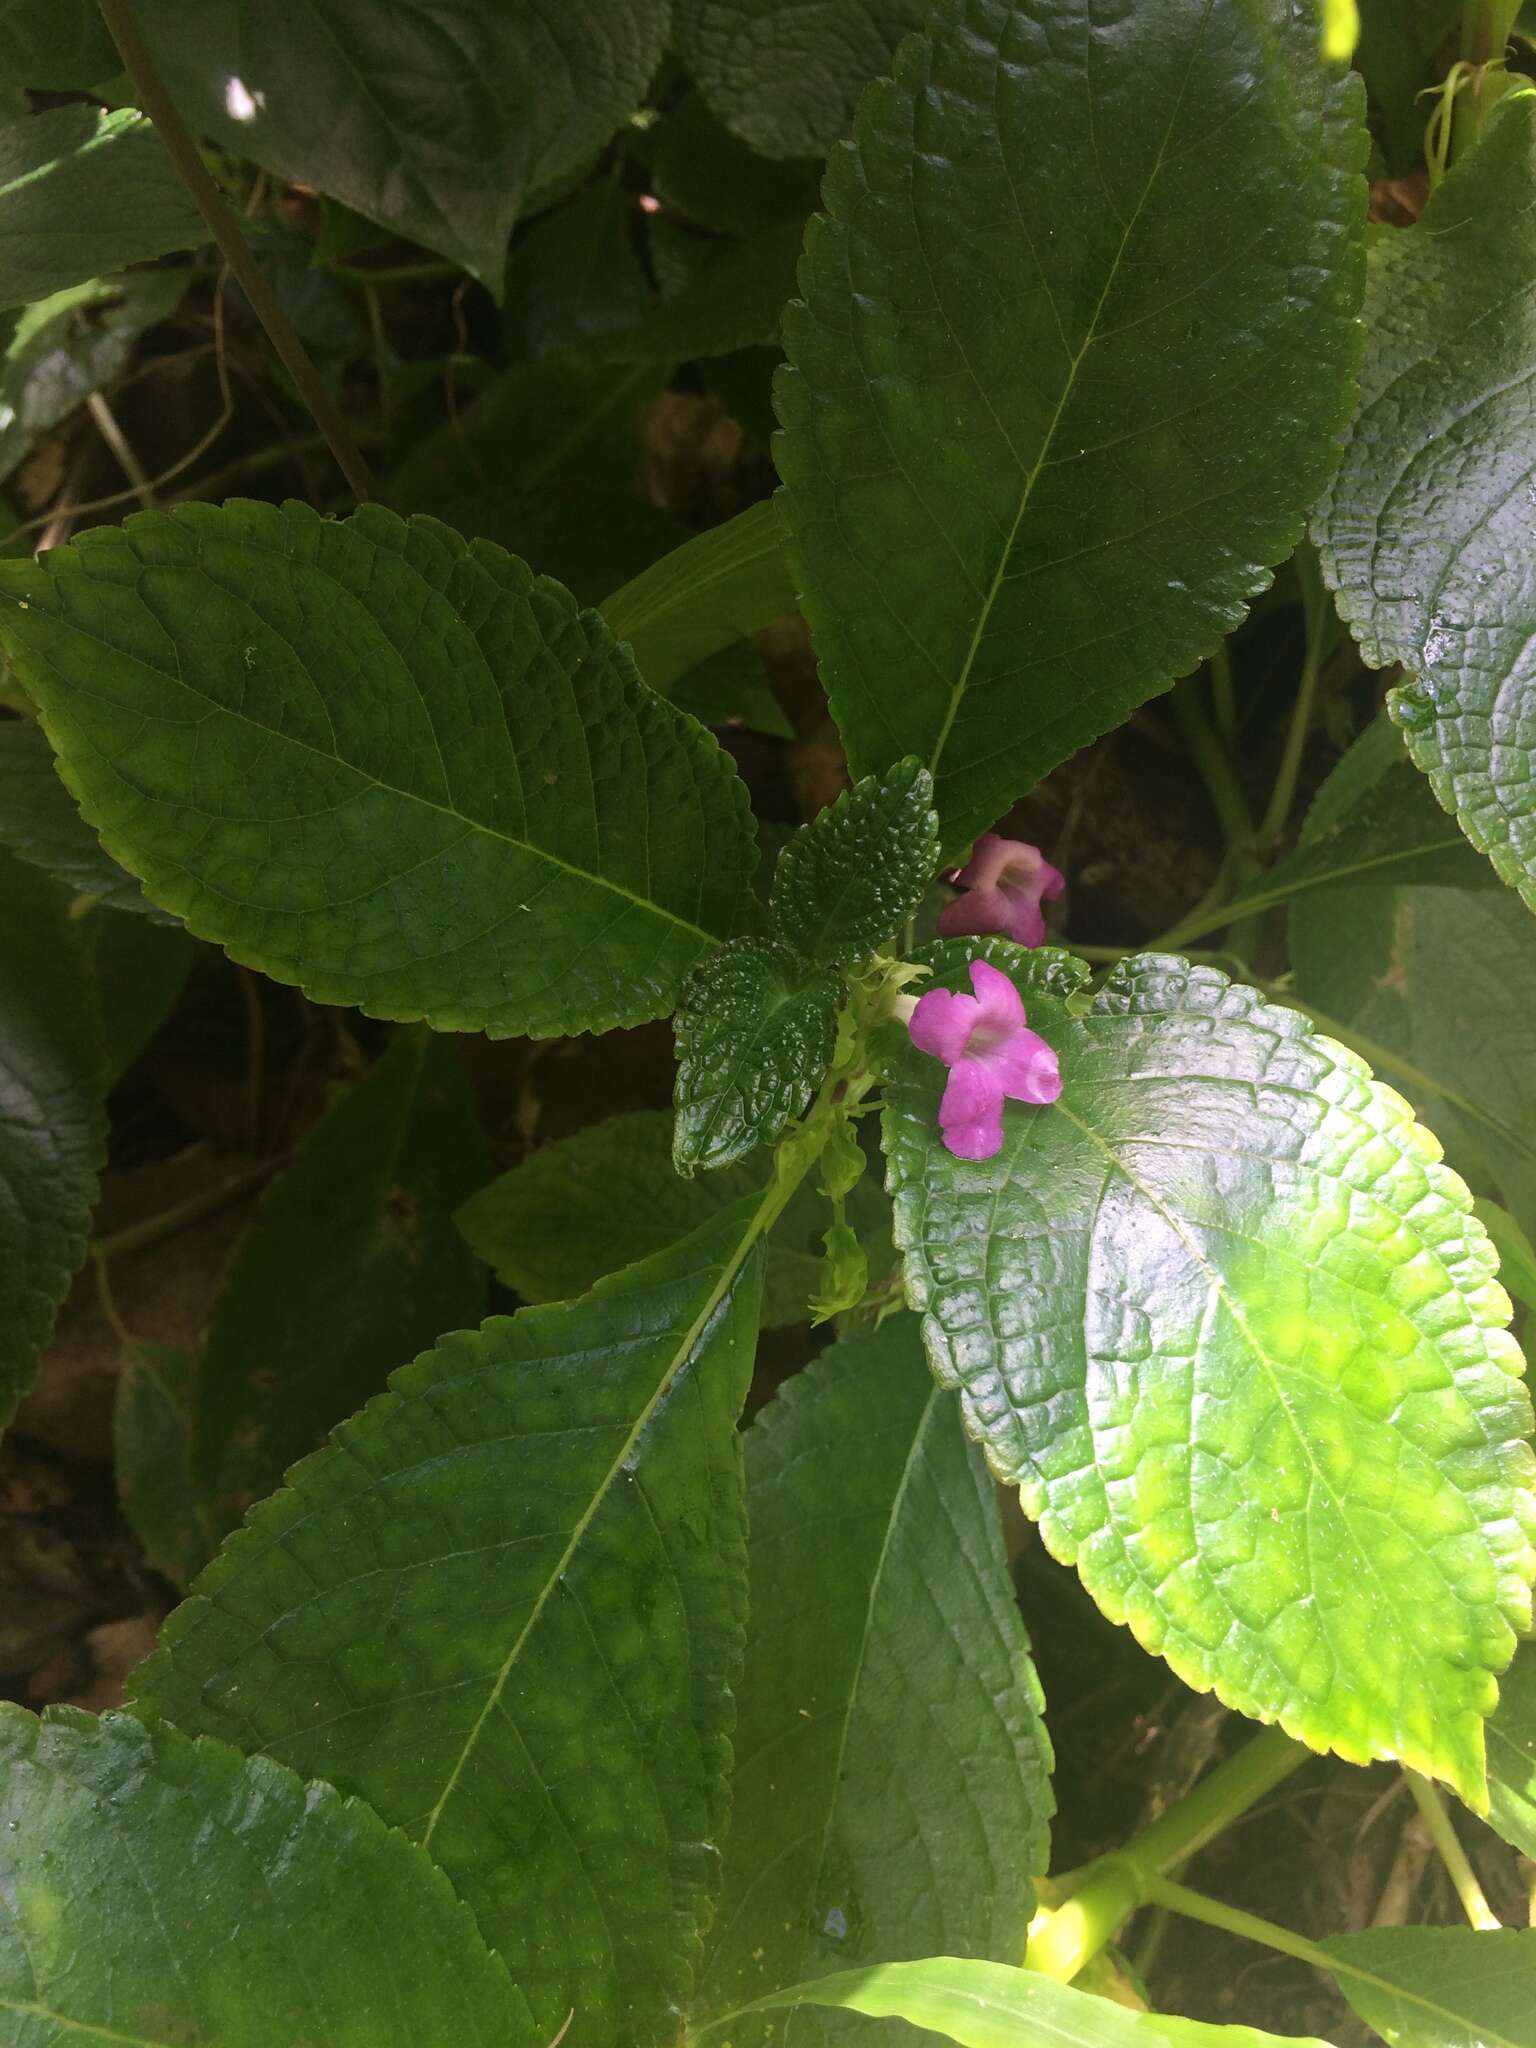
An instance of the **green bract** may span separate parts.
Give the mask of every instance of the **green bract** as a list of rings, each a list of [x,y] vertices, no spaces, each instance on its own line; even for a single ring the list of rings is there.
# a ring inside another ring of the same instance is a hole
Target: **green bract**
[[[1045,15],[998,0],[947,6],[860,103],[852,147],[835,152],[785,328],[791,367],[778,381],[785,519],[792,567],[855,775],[915,754],[932,773],[946,851],[959,851],[1043,774],[1188,669],[1232,627],[1294,541],[1333,464],[1351,401],[1360,285],[1361,146],[1353,93],[1320,71],[1313,23],[1261,0],[1146,0],[1102,23],[1085,0],[1062,0]]]
[[[0,565],[0,635],[25,679],[86,817],[157,902],[244,961],[325,1001],[499,1035],[597,1029],[665,1013],[688,967],[737,925],[754,854],[744,792],[713,740],[646,690],[600,620],[495,547],[372,508],[331,524],[306,509],[238,502],[135,517],[31,564]]]
[[[1007,1107],[1003,1152],[987,1163],[958,1161],[942,1149],[935,1122],[942,1069],[909,1049],[894,1057],[885,1139],[909,1294],[922,1311],[934,1370],[960,1389],[968,1426],[1101,1606],[1194,1685],[1354,1760],[1391,1755],[1443,1777],[1485,1809],[1483,1723],[1531,1607],[1536,1507],[1530,1409],[1492,1252],[1466,1191],[1403,1102],[1350,1053],[1216,972],[1157,955],[1124,962],[1090,1003],[1074,994],[1083,972],[1064,958],[994,943],[938,946],[929,956],[938,986],[958,986],[977,952],[1008,971],[1061,1064],[1063,1095],[1049,1108]]]

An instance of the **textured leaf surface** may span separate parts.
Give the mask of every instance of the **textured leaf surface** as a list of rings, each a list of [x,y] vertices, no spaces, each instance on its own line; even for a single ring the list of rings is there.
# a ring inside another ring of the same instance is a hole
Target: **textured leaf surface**
[[[769,499],[683,543],[603,601],[600,610],[617,638],[628,642],[641,674],[659,692],[724,646],[767,625],[796,604],[795,593],[784,557],[778,509]]]
[[[806,1109],[833,1056],[842,982],[825,972],[806,979],[792,955],[768,942],[740,939],[701,964],[683,990],[675,1023],[678,1068],[675,1087],[674,1163],[679,1174],[728,1165],[775,1138]]]
[[[429,1847],[528,1997],[547,2041],[574,2007],[590,2048],[658,2048],[674,2039],[715,1887],[731,1720],[726,1688],[741,1654],[746,1568],[738,1418],[757,1333],[758,1259],[740,1208],[572,1305],[529,1310],[450,1337],[400,1374],[230,1540],[166,1628],[164,1648],[136,1674],[135,1698],[191,1732],[217,1733],[359,1794]]]
[[[121,69],[121,60],[92,0],[0,0],[0,81],[8,87],[37,87],[51,89],[82,89],[108,79]]]
[[[1508,1842],[1536,1860],[1536,1644],[1526,1642],[1517,1651],[1514,1661],[1501,1681],[1499,1704],[1488,1724],[1488,1777],[1490,1796],[1489,1822]]]
[[[26,304],[132,263],[202,244],[208,234],[150,123],[132,110],[107,115],[85,105],[73,105],[0,123],[0,307]]]
[[[1312,2037],[1278,2037],[1243,2026],[1216,2026],[1159,2014],[1135,2012],[1031,1971],[990,1962],[944,1956],[850,1971],[789,1989],[761,2004],[778,2007],[799,2004],[838,2007],[872,2017],[904,2020],[967,2048],[1067,2048],[1271,2048],[1282,2040],[1293,2048],[1329,2048]],[[714,2044],[713,2028],[693,2037]]]
[[[451,1220],[455,1209],[484,1178],[488,1164],[473,1097],[454,1047],[419,1028],[401,1035],[374,1071],[347,1093],[311,1132],[295,1164],[272,1186],[225,1280],[194,1380],[190,1458],[194,1483],[216,1541],[338,1423],[382,1389],[389,1374],[448,1331],[478,1323],[485,1309],[485,1276]]]
[[[694,2010],[703,2019],[845,1963],[949,1954],[1021,1955],[1034,1902],[1031,1877],[1047,1866],[1051,1753],[1039,1716],[1042,1703],[1008,1574],[994,1485],[961,1427],[956,1403],[927,1373],[915,1318],[900,1315],[870,1334],[840,1342],[787,1384],[746,1434],[751,1617],[734,1744],[733,1812],[719,1913]],[[786,2040],[805,2046],[853,2039],[857,2031],[828,2013],[733,2028],[733,2041]]]
[[[1390,1755],[1445,1778],[1484,1808],[1483,1724],[1529,1611],[1536,1509],[1529,1405],[1491,1247],[1436,1142],[1356,1056],[1216,973],[1157,955],[1125,962],[1089,1004],[1068,997],[1086,970],[1062,956],[991,943],[933,949],[937,984],[963,987],[965,963],[979,954],[1008,971],[1060,1062],[1064,1092],[1049,1108],[1008,1105],[1001,1154],[967,1163],[943,1150],[936,1123],[944,1069],[902,1045],[886,1113],[887,1166],[908,1283],[940,1380],[960,1387],[969,1426],[1098,1603],[1192,1684],[1313,1744],[1358,1760]]]
[[[67,914],[67,901],[52,882],[8,855],[0,854],[0,1428],[7,1424],[34,1375],[38,1355],[51,1333],[57,1309],[82,1262],[104,1144],[100,1032],[87,963]]]
[[[1378,666],[1398,662],[1412,673],[1388,701],[1437,797],[1506,881],[1536,902],[1536,677],[1531,651],[1536,605],[1529,536],[1536,471],[1530,453],[1536,405],[1536,102],[1517,97],[1503,107],[1484,138],[1441,183],[1414,229],[1381,237],[1372,250],[1366,316],[1370,341],[1356,418],[1340,470],[1317,518],[1317,536],[1326,575],[1368,662]]]
[[[932,806],[933,780],[919,762],[909,758],[882,777],[867,777],[842,795],[790,840],[779,859],[769,911],[777,930],[787,946],[809,958],[832,964],[851,963],[891,938],[921,898],[939,866],[938,821]]]
[[[1336,1982],[1356,2012],[1394,2048],[1536,2048],[1536,1930],[1476,1931],[1470,1928],[1414,1927],[1372,1929],[1327,1939],[1323,1948],[1343,1965]]]
[[[575,1298],[605,1276],[666,1249],[732,1204],[763,1191],[764,1168],[744,1164],[684,1180],[671,1164],[673,1120],[670,1112],[640,1111],[610,1118],[542,1148],[470,1196],[455,1218],[468,1243],[505,1284],[532,1304]],[[769,1242],[764,1282],[763,1319],[770,1326],[804,1319],[820,1273],[820,1239],[828,1212],[807,1181],[792,1199]],[[865,1204],[860,1221],[878,1228],[878,1219]]]
[[[0,839],[26,862],[42,869],[76,893],[96,898],[105,907],[146,912],[157,919],[166,916],[147,901],[137,880],[106,853],[56,771],[53,751],[37,722],[25,717],[0,722]]]
[[[59,1712],[42,1721],[12,1705],[0,1705],[0,1878],[8,1908],[0,1951],[0,2013],[8,2048],[288,2048],[311,2040],[335,2048],[532,2048],[537,2039],[525,2003],[432,1862],[361,1803],[218,1743],[192,1742],[169,1728],[148,1732],[130,1716]]]
[[[665,1013],[692,962],[732,929],[749,886],[753,847],[744,789],[713,739],[646,691],[598,618],[487,542],[467,545],[447,528],[369,508],[340,523],[303,508],[235,502],[138,516],[32,563],[0,565],[0,633],[40,710],[70,786],[109,850],[141,876],[154,900],[243,961],[324,1001],[498,1036],[596,1030]]]
[[[1099,20],[1088,0],[1033,10],[1002,0],[949,0],[931,34],[903,46],[892,82],[873,87],[861,105],[852,148],[834,154],[785,332],[791,365],[778,384],[787,549],[855,776],[916,754],[933,773],[946,851],[959,851],[1050,769],[1187,670],[1230,629],[1291,547],[1332,465],[1352,397],[1359,300],[1362,138],[1352,89],[1320,71],[1314,21],[1261,0],[1148,0]]]
[[[201,0],[196,38],[187,36],[184,0],[137,0],[136,13],[179,105],[194,127],[289,180],[309,184],[397,233],[457,260],[499,295],[508,236],[529,192],[558,180],[600,150],[641,99],[661,56],[668,15],[666,0],[522,0],[514,7],[481,0],[297,0],[253,8],[241,0]]]
[[[772,0],[675,0],[676,41],[687,69],[721,117],[754,147],[772,158],[821,156],[848,131],[857,97],[869,81],[885,71],[902,37],[921,26],[930,11],[924,0],[813,0],[789,8]]]

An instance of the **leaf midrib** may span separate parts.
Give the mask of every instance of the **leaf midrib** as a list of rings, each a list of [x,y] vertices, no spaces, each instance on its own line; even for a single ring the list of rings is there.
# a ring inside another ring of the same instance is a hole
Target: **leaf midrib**
[[[1126,221],[1078,349],[1071,357],[1060,394],[1048,420],[1035,457],[1024,478],[1018,502],[959,671],[951,687],[945,713],[926,764],[931,775],[938,780],[939,763],[958,716],[993,611],[1007,575],[1015,544],[1039,479],[1047,463],[1068,404],[1075,391],[1081,366],[1097,339],[1100,322],[1128,248],[1162,170],[1182,109],[1195,59],[1206,34],[1214,0],[1205,0],[1199,27],[1193,37],[1186,67],[1154,160],[1136,204]],[[965,349],[951,326],[950,332],[972,377]],[[1044,290],[1044,272],[1036,258],[1036,268]]]
[[[121,648],[111,647],[58,613],[49,612],[49,622],[99,653],[106,652],[162,681],[172,680],[216,715],[232,719],[277,744],[291,746],[355,777],[360,785],[448,818],[465,828],[465,835],[479,833],[580,881],[611,892],[630,905],[712,945],[720,936],[650,898],[641,896],[608,877],[567,860],[532,841],[488,825],[447,804],[443,804],[371,774],[339,755],[257,720],[213,698],[182,677],[166,677],[163,672]],[[113,700],[63,676],[55,662],[34,645],[32,657],[51,670],[64,689],[113,708]],[[21,602],[0,591],[0,601],[17,610],[25,608]],[[51,739],[52,714],[42,708],[42,722]],[[113,854],[133,874],[139,873],[122,854]],[[439,859],[453,848],[437,848],[429,859]],[[60,748],[60,757],[73,763],[73,755]],[[500,685],[495,686],[504,715],[505,707]],[[113,828],[97,827],[103,833]],[[158,805],[166,800],[150,799]]]

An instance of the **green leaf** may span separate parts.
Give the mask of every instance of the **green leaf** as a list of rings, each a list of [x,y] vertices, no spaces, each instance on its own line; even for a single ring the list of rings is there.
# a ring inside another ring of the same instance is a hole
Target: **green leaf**
[[[215,1543],[338,1423],[382,1389],[390,1372],[451,1330],[478,1323],[486,1308],[484,1273],[453,1223],[453,1211],[484,1178],[488,1164],[473,1097],[455,1047],[419,1029],[402,1034],[371,1073],[342,1097],[309,1135],[295,1163],[271,1188],[224,1282],[192,1387],[190,1463],[193,1481]]]
[[[76,104],[0,123],[0,308],[29,303],[134,263],[206,242],[207,229],[186,194],[152,125],[132,109],[110,114]]]
[[[1278,2037],[1244,2026],[1216,2026],[1160,2014],[1136,2012],[1030,1971],[988,1961],[936,1957],[845,1972],[787,1989],[759,2002],[764,2009],[821,2005],[911,2023],[968,2048],[1086,2048],[1278,2048],[1329,2048],[1313,2037]],[[702,2044],[723,2023],[718,2021],[689,2038]]]
[[[584,165],[639,103],[661,58],[668,17],[667,0],[522,0],[515,8],[473,0],[400,0],[386,8],[301,0],[276,12],[234,0],[202,0],[196,37],[187,36],[184,0],[136,0],[136,16],[190,125],[287,180],[312,185],[362,215],[457,261],[499,295],[509,234],[529,195]]]
[[[715,1844],[726,1821],[729,1697],[745,1619],[745,1533],[737,1420],[752,1366],[758,1308],[757,1218],[739,1208],[574,1304],[533,1309],[442,1340],[251,1514],[167,1625],[163,1648],[134,1675],[135,1700],[192,1732],[217,1733],[358,1793],[430,1849],[527,1995],[546,2041],[578,2005],[587,2048],[659,2048],[674,2041],[717,1880]]]
[[[1501,1281],[1509,1292],[1528,1309],[1536,1308],[1536,1248],[1514,1217],[1500,1205],[1488,1199],[1477,1199],[1472,1210],[1488,1232],[1499,1258]]]
[[[0,634],[38,708],[71,788],[110,852],[141,876],[151,897],[240,960],[325,1002],[502,1037],[594,1030],[665,1014],[691,965],[734,928],[749,890],[754,851],[745,791],[713,739],[647,692],[597,616],[487,542],[467,544],[445,527],[367,507],[344,522],[239,500],[138,515],[30,563],[0,564]]]
[[[112,77],[121,67],[121,60],[93,0],[0,0],[0,83],[12,88],[25,86],[55,90],[83,89]]]
[[[965,964],[980,956],[1009,973],[1061,1064],[1062,1098],[1047,1108],[1007,1105],[1003,1151],[983,1163],[951,1157],[937,1133],[944,1068],[903,1043],[893,1047],[884,1141],[910,1300],[922,1311],[934,1371],[960,1389],[969,1427],[1100,1606],[1193,1686],[1355,1762],[1388,1755],[1444,1778],[1485,1811],[1483,1722],[1531,1609],[1536,1503],[1530,1408],[1492,1250],[1438,1144],[1356,1056],[1214,971],[1153,954],[1122,963],[1091,1001],[1076,993],[1087,970],[1064,956],[992,942],[932,948],[936,986],[967,986]]]
[[[196,1367],[196,1356],[167,1345],[133,1343],[124,1349],[113,1411],[113,1471],[123,1511],[152,1566],[176,1587],[185,1587],[210,1557],[220,1540],[193,1478],[190,1461],[191,1403]]]
[[[192,1742],[170,1728],[143,1729],[130,1715],[56,1711],[41,1721],[16,1706],[0,1705],[0,1884],[7,1902],[6,1938],[0,1945],[0,2011],[9,2048],[54,2048],[112,2042],[135,2048],[281,2048],[322,2039],[328,2048],[532,2048],[539,2040],[524,2001],[431,1860],[359,1802],[214,1742]]]
[[[1536,1930],[1499,1931],[1417,1926],[1373,1929],[1328,1938],[1321,1946],[1341,1964],[1337,1984],[1355,2011],[1394,2048],[1536,2048]]]
[[[672,1168],[672,1113],[641,1111],[612,1117],[544,1147],[473,1194],[458,1210],[455,1219],[467,1242],[505,1284],[531,1303],[573,1299],[607,1275],[666,1249],[734,1203],[763,1191],[763,1172],[743,1164],[685,1181]],[[764,1284],[763,1321],[769,1326],[805,1320],[808,1298],[819,1278],[819,1239],[826,1209],[806,1183],[792,1199],[769,1244]],[[878,1227],[878,1216],[866,1207],[860,1221]]]
[[[1435,102],[1419,95],[1440,82],[1435,62],[1440,47],[1459,16],[1458,0],[1359,0],[1359,42],[1355,60],[1367,87],[1375,131],[1384,139],[1388,167],[1394,174],[1411,173],[1423,162],[1426,126]]]
[[[57,1309],[83,1260],[106,1134],[102,1103],[102,1048],[89,971],[60,890],[36,871],[0,852],[0,1428],[8,1424],[34,1376],[39,1354],[51,1334]]]
[[[599,178],[563,205],[551,209],[519,237],[510,267],[503,325],[511,354],[541,357],[584,343],[595,343],[643,318],[656,299],[637,252],[634,227],[637,212],[634,192],[615,179]]]
[[[767,500],[685,542],[603,601],[600,610],[617,639],[628,642],[643,678],[661,692],[721,648],[769,624],[796,604],[795,595],[783,553],[778,511],[773,500]]]
[[[690,279],[629,328],[591,343],[593,348],[615,359],[666,364],[723,356],[746,348],[776,344],[784,305],[794,292],[804,221],[790,219],[763,229],[744,241],[705,245],[703,259]]]
[[[1047,1867],[1051,1759],[1040,1695],[1007,1569],[995,1488],[961,1428],[956,1404],[926,1373],[915,1319],[900,1315],[870,1334],[842,1341],[789,1381],[746,1433],[751,1619],[734,1742],[733,1829],[727,1841],[721,1906],[694,2010],[701,2020],[838,1965],[850,1952],[872,1962],[948,1951],[1005,1957],[1022,1954],[1033,1905],[1032,1875]],[[852,2039],[848,2024],[804,2014],[793,2031],[807,2045]],[[731,2032],[738,2044],[778,2037],[777,2029]]]
[[[794,740],[793,727],[775,695],[756,647],[749,640],[737,640],[704,660],[671,686],[667,694],[676,706],[709,727],[737,726],[775,738]]]
[[[814,164],[778,161],[758,155],[715,117],[703,95],[691,90],[666,112],[657,128],[650,186],[669,211],[701,227],[719,233],[744,237],[784,219],[804,219],[816,206],[819,180]],[[765,24],[772,32],[778,25],[771,16]]]
[[[93,979],[101,1029],[104,1086],[110,1090],[147,1047],[178,1001],[191,967],[197,947],[183,927],[97,907],[76,924]]]
[[[916,759],[907,759],[883,776],[869,776],[841,795],[789,841],[779,859],[770,905],[770,916],[783,943],[806,957],[827,964],[851,964],[892,937],[922,898],[939,865],[938,825],[931,777]]]
[[[1536,747],[1529,708],[1536,601],[1527,571],[1532,486],[1528,451],[1536,410],[1529,367],[1536,344],[1536,101],[1519,95],[1503,104],[1487,133],[1439,185],[1415,228],[1381,236],[1372,248],[1366,310],[1369,343],[1357,415],[1340,470],[1318,513],[1316,529],[1324,570],[1368,663],[1401,663],[1411,675],[1387,700],[1436,796],[1504,879],[1536,906]]]
[[[675,1021],[677,1056],[673,1161],[679,1175],[728,1165],[779,1136],[806,1108],[832,1060],[843,984],[834,974],[806,975],[792,954],[770,942],[742,939],[721,950],[697,967],[682,992]]]
[[[946,850],[961,849],[1048,771],[1189,669],[1233,627],[1292,546],[1337,457],[1358,348],[1364,141],[1352,82],[1324,74],[1311,12],[1253,0],[1149,0],[1100,21],[1088,0],[1059,0],[1046,19],[1008,0],[949,0],[931,33],[910,40],[861,104],[852,148],[834,154],[785,329],[790,365],[777,386],[787,551],[856,777],[916,754],[933,773]]]
[[[10,474],[28,451],[35,437],[66,419],[89,395],[110,383],[128,363],[140,335],[172,313],[193,274],[184,268],[135,272],[123,277],[89,280],[27,307],[18,319],[0,365],[0,478]]]
[[[147,900],[136,878],[106,853],[56,771],[54,752],[34,719],[0,720],[0,840],[30,865],[43,869],[76,894],[93,898],[107,908],[142,911],[158,921],[172,921]]]
[[[1490,1800],[1488,1819],[1500,1835],[1530,1858],[1536,1859],[1536,1643],[1522,1643],[1501,1682],[1499,1703],[1487,1726],[1488,1777]]]
[[[903,36],[922,26],[930,10],[925,0],[820,0],[790,8],[765,5],[763,0],[675,0],[675,40],[685,67],[721,118],[750,144],[771,158],[823,156],[847,131],[856,100],[868,81],[885,71]]]
[[[554,358],[516,365],[491,383],[473,405],[418,444],[390,481],[390,501],[412,512],[432,514],[469,536],[492,540],[567,585],[582,604],[595,602],[620,579],[641,572],[674,544],[680,531],[677,520],[640,498],[636,488],[644,413],[663,386],[664,374],[652,365],[614,367],[611,363]]]

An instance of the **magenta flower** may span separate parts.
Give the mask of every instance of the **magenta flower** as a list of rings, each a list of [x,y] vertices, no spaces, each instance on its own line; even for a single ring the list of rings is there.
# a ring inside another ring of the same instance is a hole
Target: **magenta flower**
[[[967,892],[941,910],[936,927],[942,936],[998,933],[1025,947],[1039,947],[1046,937],[1042,901],[1058,898],[1065,888],[1065,877],[1032,845],[988,832],[977,841],[970,861],[954,878]]]
[[[1017,989],[1006,975],[979,959],[969,966],[974,997],[933,988],[919,999],[908,1023],[912,1043],[920,1050],[942,1060],[951,1069],[940,1107],[940,1125],[945,1145],[957,1157],[978,1160],[991,1158],[1002,1148],[1004,1098],[1040,1105],[1057,1100],[1062,1087],[1056,1053],[1037,1033],[1026,1028],[1025,1010]]]

